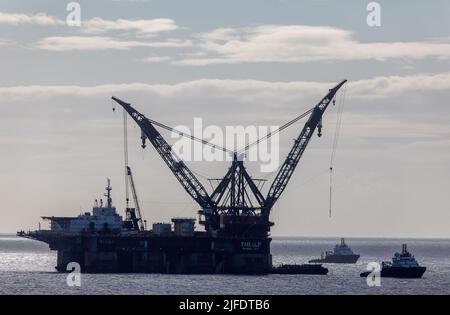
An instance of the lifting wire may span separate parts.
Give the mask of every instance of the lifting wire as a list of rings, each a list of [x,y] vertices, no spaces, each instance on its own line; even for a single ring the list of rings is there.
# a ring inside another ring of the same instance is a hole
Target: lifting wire
[[[286,123],[272,132],[270,132],[266,135],[255,141],[249,144],[243,148],[237,151],[237,153],[244,152],[248,150],[251,147],[260,143],[260,142],[265,140],[269,138],[273,135],[282,131],[293,124],[306,116],[312,112],[314,108],[311,109],[298,116],[292,120]]]
[[[128,151],[127,130],[127,113],[125,109],[123,109],[123,114],[124,134],[124,161],[125,167],[124,165],[125,179],[125,183],[126,203],[126,208],[129,208],[129,186],[128,171],[127,166],[128,168]]]
[[[128,169],[127,171],[128,163],[128,143],[127,128],[128,130],[127,123],[127,113],[125,109],[123,109],[123,128],[124,144],[124,162],[125,182],[125,186],[126,204],[126,208],[129,208],[129,188]],[[112,99],[111,101],[112,111],[115,112],[116,108],[114,103]]]
[[[191,135],[180,131],[176,129],[159,122],[146,117],[151,123],[166,130],[173,132],[183,137],[189,138],[189,139],[200,142],[205,145],[209,146],[216,150],[220,150],[226,153],[229,153],[233,155],[236,153],[243,153],[253,146],[258,144],[263,141],[268,139],[274,135],[282,131],[308,115],[315,109],[312,108],[298,116],[284,124],[280,127],[273,131],[268,133],[264,136],[236,151],[231,150],[212,143],[208,141]],[[127,116],[124,108],[124,151],[125,173],[126,198],[127,206],[128,208],[129,200],[129,188],[127,168],[128,164],[128,154],[127,131]],[[203,174],[202,174],[197,171],[193,172],[199,176],[205,179],[210,179]],[[266,180],[275,173],[271,173],[264,179]],[[115,111],[115,107],[112,107],[113,111]]]
[[[270,132],[264,136],[253,142],[247,145],[243,148],[239,150],[235,151],[225,148],[207,141],[207,140],[202,139],[180,131],[176,129],[156,121],[151,119],[147,118],[151,123],[164,129],[175,133],[179,135],[190,139],[196,141],[200,142],[215,149],[220,150],[224,152],[232,154],[239,153],[243,153],[253,146],[258,144],[263,141],[269,138],[275,134],[280,132],[292,125],[312,112],[314,108],[311,109],[298,116],[280,127],[272,132]]]
[[[175,133],[183,137],[189,138],[191,140],[200,142],[205,145],[212,147],[213,149],[220,150],[226,153],[229,153],[233,155],[243,153],[253,146],[258,144],[263,141],[268,139],[273,136],[273,135],[282,131],[308,115],[315,109],[313,107],[307,111],[296,117],[275,130],[266,134],[266,135],[247,145],[241,149],[236,151],[233,151],[214,144],[205,140],[191,135],[180,131],[176,129],[154,120],[147,118],[151,123],[164,129]],[[202,178],[208,180],[213,190],[214,188],[212,184],[211,179],[197,171],[193,171],[193,173]],[[128,179],[126,175],[126,187],[127,205],[129,200],[128,185]],[[126,148],[125,159],[125,163],[128,163],[127,149]],[[276,172],[266,175],[268,176],[262,180],[266,180]],[[126,125],[126,118],[124,115],[124,125]],[[126,141],[124,146],[127,147]],[[278,169],[278,171],[281,167],[281,164]],[[126,132],[125,137],[126,139]],[[125,116],[125,110],[124,113]]]
[[[340,133],[342,122],[342,115],[344,108],[346,92],[347,84],[346,84],[341,95],[342,95],[338,102],[337,117],[334,137],[332,146],[332,150],[330,159],[329,176],[330,185],[329,186],[329,216],[331,219],[332,211],[332,202],[333,174],[333,169],[336,152]]]
[[[161,123],[151,119],[147,118],[146,119],[148,120],[153,124],[167,130],[175,133],[179,135],[184,137],[189,138],[192,140],[200,142],[215,149],[221,150],[221,151],[233,154],[234,152],[230,150],[217,145],[200,138],[191,135],[177,130],[177,129],[173,128]]]

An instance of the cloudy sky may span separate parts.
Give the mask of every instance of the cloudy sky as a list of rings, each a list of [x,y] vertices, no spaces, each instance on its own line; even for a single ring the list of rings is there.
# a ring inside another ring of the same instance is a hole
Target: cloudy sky
[[[68,1],[3,0],[0,4],[0,147],[1,232],[35,229],[41,215],[72,216],[88,210],[103,191],[106,177],[111,177],[115,203],[122,212],[124,202],[122,112],[112,112],[110,96],[114,95],[130,102],[149,117],[172,126],[191,125],[196,116],[211,125],[280,125],[310,108],[335,84],[344,78],[348,78],[342,127],[334,168],[333,215],[328,217],[329,164],[336,120],[336,108],[330,108],[324,116],[324,137],[313,138],[287,189],[272,213],[273,235],[403,237],[450,237],[450,18],[450,3],[446,1],[378,1],[381,7],[381,27],[369,27],[366,21],[368,1],[358,0],[177,1],[167,0],[124,0],[78,1],[81,7],[81,27],[66,24]],[[149,222],[169,220],[172,216],[194,216],[197,209],[151,146],[143,151],[139,147],[139,131],[129,122],[130,163],[133,169],[145,217]],[[191,162],[190,166],[209,189],[207,177],[220,177],[227,169],[228,163]],[[302,125],[298,123],[281,134],[281,159],[286,155]],[[255,177],[274,178],[275,174],[260,174],[257,163],[249,163],[248,168]]]

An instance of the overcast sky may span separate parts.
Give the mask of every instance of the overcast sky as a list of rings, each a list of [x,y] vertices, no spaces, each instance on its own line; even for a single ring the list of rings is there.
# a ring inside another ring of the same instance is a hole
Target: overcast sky
[[[0,4],[0,147],[1,232],[36,229],[40,216],[72,216],[91,209],[94,199],[102,195],[107,176],[112,178],[114,204],[123,212],[124,201],[122,111],[112,112],[110,97],[114,95],[130,102],[144,114],[169,125],[192,125],[194,117],[201,117],[206,125],[281,125],[313,106],[340,80],[348,78],[341,134],[334,169],[333,216],[328,217],[329,164],[336,120],[336,108],[330,108],[324,116],[324,137],[314,136],[288,187],[272,213],[273,235],[403,237],[450,237],[450,1],[381,1],[381,27],[369,27],[366,21],[368,1],[294,0],[212,1],[126,0],[81,1],[81,27],[71,27],[66,24],[66,1],[2,0]],[[145,216],[149,222],[166,221],[175,216],[195,216],[197,206],[183,190],[152,147],[141,151],[138,129],[129,121],[130,160]],[[228,163],[193,162],[188,164],[210,190],[206,177],[219,177],[227,171]],[[302,121],[280,134],[282,160],[302,126]],[[260,174],[257,163],[248,163],[249,171],[256,177],[273,178],[275,174]]]

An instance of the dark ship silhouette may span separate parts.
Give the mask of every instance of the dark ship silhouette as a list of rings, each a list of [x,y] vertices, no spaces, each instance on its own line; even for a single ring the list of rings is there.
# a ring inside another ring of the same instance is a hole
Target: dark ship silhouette
[[[394,257],[392,258],[392,262],[386,261],[382,263],[382,268],[380,274],[381,277],[404,278],[421,278],[425,271],[426,271],[426,267],[420,266],[412,254],[408,252],[407,248],[407,244],[402,244],[402,253],[395,253]],[[372,272],[368,271],[360,274],[361,277],[366,277]]]
[[[320,275],[325,275],[328,273],[328,269],[324,267],[320,264],[306,264],[298,265],[296,264],[292,265],[286,264],[282,264],[282,265],[274,267],[272,269],[271,273],[274,274],[297,274]]]
[[[317,259],[313,259],[308,262],[312,263],[338,263],[349,264],[356,263],[360,256],[360,255],[354,253],[349,246],[345,243],[345,239],[341,237],[341,243],[336,245],[333,251],[327,251],[321,255],[321,258]]]

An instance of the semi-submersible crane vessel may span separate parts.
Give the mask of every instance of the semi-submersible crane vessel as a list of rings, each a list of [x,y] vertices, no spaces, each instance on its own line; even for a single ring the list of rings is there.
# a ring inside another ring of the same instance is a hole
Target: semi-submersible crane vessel
[[[176,154],[155,127],[156,122],[146,117],[129,104],[117,98],[113,98],[129,115],[141,129],[143,148],[147,139],[156,150],[185,190],[199,205],[200,224],[204,226],[204,231],[196,231],[194,227],[194,219],[180,218],[171,219],[173,224],[155,223],[148,231],[142,219],[130,167],[126,166],[133,193],[135,208],[127,207],[124,220],[117,212],[113,205],[109,180],[106,189],[106,204],[96,200],[92,213],[88,212],[76,217],[43,217],[51,222],[51,229],[25,232],[17,232],[19,236],[30,238],[48,243],[50,248],[57,251],[57,271],[66,271],[69,263],[78,262],[83,272],[211,273],[262,274],[270,272],[272,265],[269,230],[273,224],[269,219],[271,210],[285,189],[311,138],[317,127],[320,137],[322,116],[340,88],[346,83],[346,79],[328,91],[319,103],[301,117],[309,116],[269,189],[265,197],[255,181],[248,173],[243,163],[236,152],[227,172],[210,194],[187,166]]]

